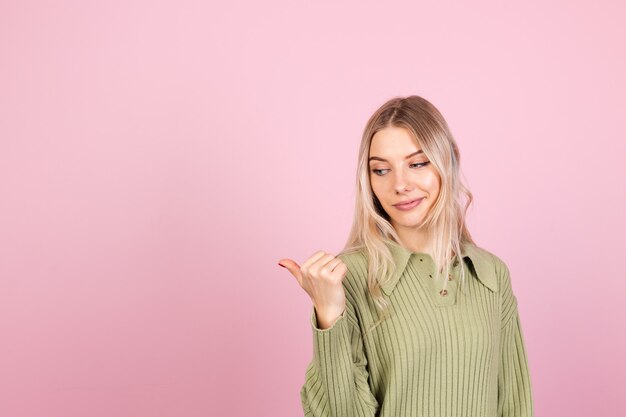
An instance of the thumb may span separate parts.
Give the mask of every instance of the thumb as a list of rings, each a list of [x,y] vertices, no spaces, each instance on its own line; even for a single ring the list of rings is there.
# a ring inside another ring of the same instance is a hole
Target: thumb
[[[294,261],[290,259],[286,258],[287,259],[282,259],[277,263],[281,266],[289,270],[290,273],[297,279],[298,283],[302,286],[302,275],[300,270],[300,266]]]

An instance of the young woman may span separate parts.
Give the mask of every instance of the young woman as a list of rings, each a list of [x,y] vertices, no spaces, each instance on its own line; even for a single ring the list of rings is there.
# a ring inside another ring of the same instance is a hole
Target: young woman
[[[338,256],[319,250],[301,265],[287,258],[278,262],[290,271],[313,301],[311,319],[315,353],[306,371],[305,382],[300,391],[305,416],[470,417],[533,417],[533,405],[529,372],[517,305],[507,265],[499,257],[475,244],[464,222],[473,194],[461,183],[458,147],[443,116],[430,102],[418,96],[390,99],[372,115],[365,128],[359,152],[355,217],[347,244]]]

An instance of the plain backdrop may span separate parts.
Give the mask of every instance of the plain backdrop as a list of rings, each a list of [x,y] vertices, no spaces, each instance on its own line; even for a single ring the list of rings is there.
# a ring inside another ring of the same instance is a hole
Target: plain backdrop
[[[352,222],[356,160],[363,127],[372,112],[391,97],[418,94],[428,99],[443,112],[459,145],[463,174],[476,200],[469,212],[469,227],[478,245],[500,256],[510,268],[527,348],[537,417],[617,415],[625,410],[626,278],[624,263],[626,152],[626,7],[618,1],[499,2],[351,1],[30,1],[2,0],[0,8],[0,417],[97,417],[302,416],[299,393],[312,352],[311,299],[276,261],[287,256],[301,263],[317,250],[341,251]]]

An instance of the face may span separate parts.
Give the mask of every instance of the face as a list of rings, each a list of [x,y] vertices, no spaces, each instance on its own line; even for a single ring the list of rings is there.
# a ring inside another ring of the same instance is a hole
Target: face
[[[440,189],[440,180],[435,168],[420,148],[413,136],[407,129],[400,127],[387,127],[377,132],[373,137],[370,148],[369,173],[372,189],[385,211],[389,214],[392,224],[396,230],[417,228],[424,219],[436,200]],[[412,201],[417,199],[422,200],[407,206],[398,206],[397,203]]]

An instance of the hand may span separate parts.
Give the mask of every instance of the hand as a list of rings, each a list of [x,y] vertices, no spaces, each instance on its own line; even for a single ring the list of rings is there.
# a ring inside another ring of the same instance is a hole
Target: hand
[[[314,305],[318,324],[321,329],[328,328],[344,311],[346,307],[346,300],[344,288],[342,283],[347,271],[346,265],[338,258],[329,253],[322,251],[317,251],[300,266],[293,260],[287,258],[279,260],[279,265],[287,268],[310,297]]]

